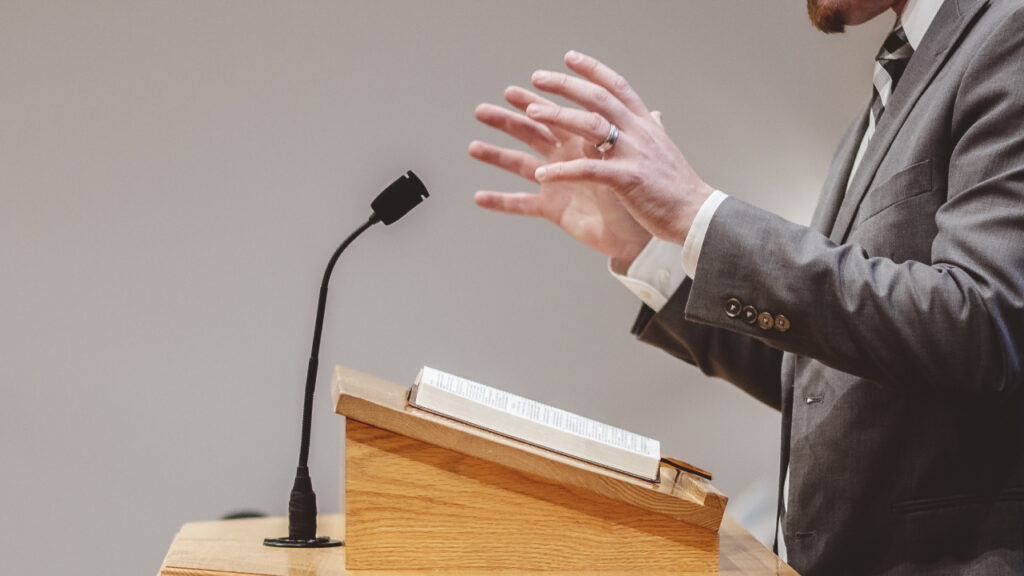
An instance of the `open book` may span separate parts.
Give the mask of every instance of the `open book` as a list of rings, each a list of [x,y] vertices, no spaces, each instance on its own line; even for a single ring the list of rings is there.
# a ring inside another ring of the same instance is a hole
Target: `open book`
[[[658,481],[660,446],[658,441],[519,396],[424,366],[410,392],[409,402],[412,406],[575,458],[650,481]]]

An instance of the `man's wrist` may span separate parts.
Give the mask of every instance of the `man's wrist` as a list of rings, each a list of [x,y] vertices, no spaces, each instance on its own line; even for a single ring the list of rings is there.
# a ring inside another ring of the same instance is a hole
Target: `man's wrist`
[[[682,246],[688,237],[699,212],[715,191],[715,188],[702,181],[694,192],[679,218],[679,231],[671,238],[664,239]]]
[[[650,236],[642,243],[631,245],[624,250],[621,254],[611,257],[610,262],[610,267],[613,272],[620,275],[626,275],[630,267],[635,260],[644,250],[653,236]]]
[[[653,236],[636,255],[627,250],[620,258],[610,258],[608,264],[610,272],[618,278],[620,282],[651,308],[657,311],[661,309],[687,276],[693,278],[696,272],[698,258],[711,220],[720,205],[728,196],[722,192],[713,189],[696,212],[682,245],[671,243]]]
[[[653,236],[640,253],[628,267],[624,274],[613,269],[611,258],[609,262],[609,270],[628,289],[643,302],[656,311],[661,309],[685,278],[680,263],[681,246],[667,242]]]
[[[720,205],[728,196],[719,190],[714,190],[701,205],[691,224],[682,246],[682,267],[685,274],[691,278],[695,278],[698,261],[709,226],[714,215]]]

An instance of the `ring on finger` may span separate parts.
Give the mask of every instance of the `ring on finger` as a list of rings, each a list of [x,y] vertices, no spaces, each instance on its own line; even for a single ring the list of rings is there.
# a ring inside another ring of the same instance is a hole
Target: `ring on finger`
[[[613,124],[610,123],[610,129],[606,138],[600,143],[595,145],[596,149],[603,154],[606,153],[614,147],[620,135],[618,128]]]

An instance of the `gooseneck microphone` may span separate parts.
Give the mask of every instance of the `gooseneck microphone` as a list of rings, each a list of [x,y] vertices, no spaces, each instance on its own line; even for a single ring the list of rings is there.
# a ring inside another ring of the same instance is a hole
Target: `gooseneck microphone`
[[[309,475],[308,460],[314,392],[318,370],[318,358],[329,283],[335,265],[342,252],[358,237],[378,221],[390,226],[430,195],[422,182],[412,171],[408,171],[381,192],[371,204],[372,213],[369,219],[342,242],[330,259],[325,270],[320,290],[311,353],[307,369],[299,460],[289,502],[289,533],[287,537],[265,539],[264,544],[268,546],[298,548],[313,548],[341,546],[343,542],[324,536],[317,536],[317,515],[316,498]]]

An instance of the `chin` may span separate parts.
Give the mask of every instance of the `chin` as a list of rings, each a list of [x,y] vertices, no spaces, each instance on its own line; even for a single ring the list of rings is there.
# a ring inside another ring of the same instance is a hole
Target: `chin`
[[[807,0],[807,5],[808,15],[813,25],[820,30],[828,34],[845,32],[847,22],[847,18],[842,8],[833,0]]]

